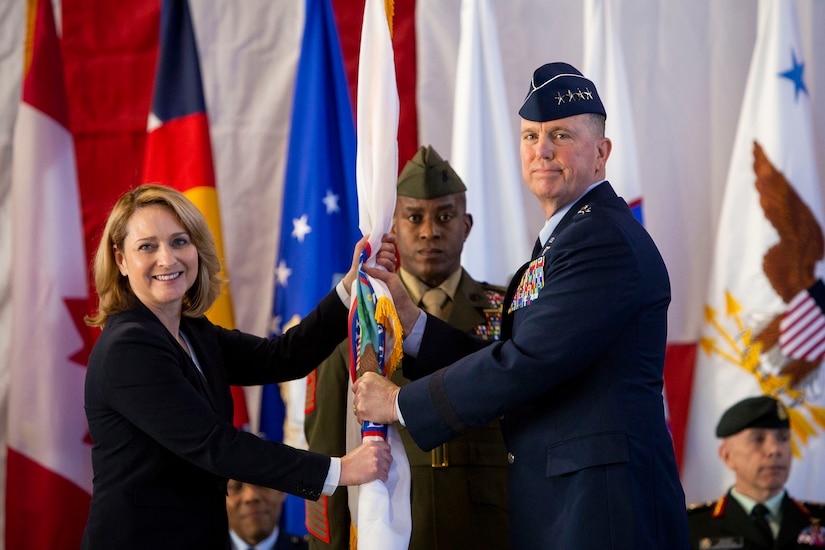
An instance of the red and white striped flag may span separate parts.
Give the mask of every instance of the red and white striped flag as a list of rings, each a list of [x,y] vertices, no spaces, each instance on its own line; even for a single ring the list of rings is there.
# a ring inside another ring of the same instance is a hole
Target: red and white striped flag
[[[88,514],[92,481],[91,448],[83,406],[85,370],[92,338],[82,319],[89,312],[88,299],[89,292],[73,139],[70,130],[61,54],[50,0],[29,0],[22,98],[15,127],[12,175],[12,334],[9,391],[6,517],[6,548],[45,550],[78,548]]]
[[[780,333],[779,342],[780,348],[785,355],[795,360],[820,363],[825,357],[825,285],[821,280],[817,280],[813,287],[800,291],[789,304],[787,309],[780,323]]]
[[[806,82],[806,63],[800,44],[795,2],[787,0],[761,0],[758,33],[734,146],[722,209],[703,327],[695,372],[682,475],[687,501],[694,502],[717,498],[733,483],[733,474],[719,462],[714,428],[725,408],[746,397],[765,394],[781,399],[789,410],[794,456],[788,488],[791,495],[803,499],[821,499],[825,491],[825,395],[822,391],[825,376],[819,351],[809,355],[825,336],[819,317],[825,267],[825,222],[820,181],[817,170],[810,100]],[[809,303],[811,315],[805,335],[796,332],[797,305],[804,307]]]

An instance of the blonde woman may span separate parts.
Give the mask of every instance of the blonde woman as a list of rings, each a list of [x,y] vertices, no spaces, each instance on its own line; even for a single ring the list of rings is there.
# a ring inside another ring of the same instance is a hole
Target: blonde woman
[[[203,315],[219,294],[219,263],[213,238],[200,211],[180,192],[160,185],[143,185],[121,196],[108,218],[94,262],[95,285],[99,296],[99,311],[86,322],[104,328],[89,359],[85,391],[85,406],[93,447],[94,484],[90,513],[83,540],[83,549],[229,548],[225,502],[227,478],[262,485],[314,500],[338,487],[387,478],[391,456],[387,443],[367,442],[340,459],[292,448],[237,430],[233,425],[230,386],[272,383],[303,377],[324,360],[347,334],[347,292],[356,274],[358,257],[366,241],[356,244],[351,268],[337,288],[331,291],[301,323],[278,338],[268,339],[214,325]],[[394,270],[394,242],[387,236],[378,255],[379,264]]]

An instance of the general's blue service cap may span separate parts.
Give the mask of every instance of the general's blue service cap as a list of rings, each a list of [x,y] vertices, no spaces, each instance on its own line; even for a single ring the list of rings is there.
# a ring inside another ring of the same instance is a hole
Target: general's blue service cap
[[[531,80],[529,90],[519,113],[522,118],[536,122],[546,122],[580,114],[593,113],[600,114],[606,117],[606,112],[593,82],[582,75],[580,71],[568,63],[555,62],[546,64],[536,69]]]

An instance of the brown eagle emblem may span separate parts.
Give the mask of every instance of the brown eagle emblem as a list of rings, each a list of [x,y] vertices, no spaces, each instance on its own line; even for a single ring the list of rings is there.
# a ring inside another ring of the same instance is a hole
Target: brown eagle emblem
[[[763,259],[763,270],[772,287],[786,304],[799,301],[801,293],[809,293],[816,287],[822,288],[822,282],[815,278],[815,265],[825,257],[825,245],[821,228],[814,215],[782,173],[774,167],[759,144],[754,141],[754,170],[756,177],[755,185],[760,197],[760,204],[767,218],[779,234],[779,241],[766,252]],[[787,376],[794,387],[819,367],[822,358],[791,356],[781,369],[780,374]],[[775,316],[752,340],[762,344],[762,349],[767,350],[781,343],[782,323],[788,311]],[[820,316],[822,306],[818,305]],[[821,330],[818,337],[822,338]]]

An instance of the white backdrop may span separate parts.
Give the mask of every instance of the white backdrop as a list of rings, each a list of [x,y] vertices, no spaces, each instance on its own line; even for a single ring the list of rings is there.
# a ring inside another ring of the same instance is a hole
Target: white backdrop
[[[673,289],[669,334],[672,341],[694,341],[701,326],[706,283],[722,193],[756,31],[756,0],[626,0],[617,2],[639,148],[646,223],[669,267]],[[192,0],[212,135],[227,260],[232,286],[237,328],[265,335],[271,308],[273,272],[280,221],[280,202],[293,82],[303,22],[303,0],[220,2],[213,0]],[[518,135],[517,111],[534,68],[546,62],[560,60],[581,67],[583,60],[582,5],[568,0],[500,0],[495,3],[508,97],[513,113],[513,137]],[[449,160],[455,66],[458,42],[460,0],[417,0],[417,18],[419,135],[421,144],[431,143]],[[0,0],[0,415],[5,416],[10,317],[9,306],[10,225],[9,220],[11,138],[20,85],[25,3],[18,0]],[[807,83],[814,110],[817,151],[825,145],[825,0],[797,0]],[[524,194],[528,231],[534,235],[544,222],[534,199]],[[825,155],[819,155],[820,173],[825,175]],[[0,439],[5,437],[5,422],[0,422]]]

